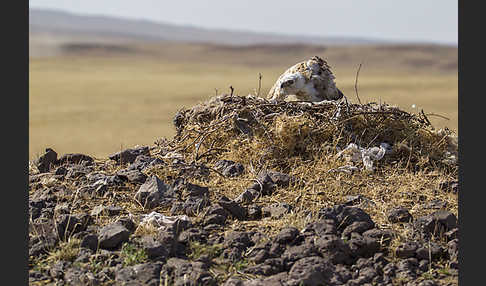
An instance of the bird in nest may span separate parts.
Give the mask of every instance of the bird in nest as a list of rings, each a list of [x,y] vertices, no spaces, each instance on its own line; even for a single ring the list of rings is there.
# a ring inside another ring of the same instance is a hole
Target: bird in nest
[[[343,94],[336,86],[334,80],[335,78],[326,61],[317,56],[315,56],[306,61],[298,63],[288,69],[281,75],[268,93],[267,98],[272,101],[304,101],[317,102],[342,99]]]

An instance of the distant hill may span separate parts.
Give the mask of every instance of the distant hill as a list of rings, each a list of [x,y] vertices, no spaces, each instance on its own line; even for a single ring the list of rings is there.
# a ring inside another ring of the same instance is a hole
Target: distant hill
[[[42,39],[52,44],[55,40],[96,39],[101,41],[114,40],[159,41],[166,41],[236,45],[271,44],[294,44],[333,45],[376,44],[382,44],[386,41],[372,39],[341,37],[323,37],[288,35],[217,29],[209,29],[140,20],[132,20],[106,16],[92,16],[75,14],[54,10],[29,9],[29,26],[30,38],[38,43]]]

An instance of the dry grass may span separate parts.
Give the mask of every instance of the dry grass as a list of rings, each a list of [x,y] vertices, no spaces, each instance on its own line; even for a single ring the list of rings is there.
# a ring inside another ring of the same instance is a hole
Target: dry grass
[[[103,157],[123,148],[141,144],[151,144],[159,137],[171,137],[174,133],[171,123],[173,115],[182,107],[189,107],[214,95],[217,88],[218,93],[228,92],[231,84],[235,89],[235,94],[246,95],[258,88],[258,74],[262,73],[262,95],[266,94],[276,79],[288,66],[314,55],[318,55],[328,59],[337,78],[337,84],[351,102],[356,102],[354,87],[357,66],[363,60],[363,66],[359,78],[359,92],[362,102],[385,102],[396,105],[407,111],[418,113],[422,108],[427,112],[447,116],[450,120],[430,116],[432,123],[438,127],[445,126],[457,131],[457,48],[427,47],[334,47],[330,48],[297,46],[282,48],[277,46],[231,47],[196,45],[167,44],[139,47],[139,52],[126,56],[103,54],[70,54],[53,57],[30,59],[29,78],[29,157],[33,158],[50,146],[60,154],[78,152]],[[416,109],[411,108],[412,103],[416,105]]]

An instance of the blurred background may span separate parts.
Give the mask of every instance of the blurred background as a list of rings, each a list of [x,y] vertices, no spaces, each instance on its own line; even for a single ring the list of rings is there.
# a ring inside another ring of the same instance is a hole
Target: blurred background
[[[156,139],[173,136],[172,118],[180,108],[188,108],[215,95],[230,92],[229,86],[233,86],[237,95],[255,94],[262,74],[261,96],[265,96],[280,74],[296,63],[317,55],[327,60],[336,76],[336,82],[350,102],[358,103],[354,87],[359,64],[358,92],[362,102],[380,102],[395,105],[409,112],[418,113],[423,109],[436,128],[446,127],[457,132],[458,118],[458,92],[457,1],[446,0],[372,1],[231,1],[213,0],[173,1],[89,0],[77,1],[55,0],[30,0],[29,6],[29,158],[34,159],[49,146],[59,153],[83,153],[102,158],[120,150],[138,145],[151,145]]]

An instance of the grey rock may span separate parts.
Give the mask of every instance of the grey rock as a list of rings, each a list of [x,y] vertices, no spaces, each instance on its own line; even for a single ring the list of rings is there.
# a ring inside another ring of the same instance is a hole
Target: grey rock
[[[247,211],[247,219],[253,220],[257,220],[261,219],[262,215],[262,208],[259,206],[255,204],[251,204],[253,205],[248,206]]]
[[[125,285],[144,285],[159,286],[161,282],[160,279],[160,274],[162,266],[158,263],[145,263],[123,268],[119,270],[115,274],[115,280],[118,284]]]
[[[141,184],[145,182],[147,178],[147,176],[137,169],[132,170],[126,169],[122,169],[116,173],[118,177],[125,181],[126,181],[137,184]]]
[[[143,236],[141,240],[143,248],[147,254],[149,259],[165,260],[169,255],[169,251],[166,248],[164,244],[157,240],[152,236]]]
[[[320,256],[316,248],[313,244],[309,243],[307,244],[297,245],[293,246],[289,246],[282,255],[283,260],[284,258],[285,266],[288,270],[296,261],[306,257],[316,256]]]
[[[123,242],[127,242],[129,240],[130,232],[125,226],[118,222],[114,222],[101,228],[98,232],[98,236],[99,244],[100,248],[107,249],[112,249],[120,247]]]
[[[86,214],[76,214],[70,215],[66,214],[62,214],[57,217],[56,221],[57,235],[62,239],[66,239],[73,234],[86,230],[87,226],[92,222],[92,217]]]
[[[133,163],[131,163],[127,169],[130,170],[136,170],[143,171],[154,166],[160,165],[164,165],[166,163],[165,162],[158,158],[151,157],[147,155],[138,155]]]
[[[285,227],[278,233],[274,239],[277,243],[282,244],[290,244],[294,243],[297,239],[299,235],[299,231],[297,228],[293,227]]]
[[[369,230],[375,226],[367,221],[355,221],[344,229],[342,233],[342,237],[349,238],[352,232],[353,233],[357,233],[361,234],[366,231]]]
[[[203,223],[205,225],[224,225],[226,222],[226,216],[225,216],[218,214],[210,214],[212,215],[205,216]]]
[[[146,180],[144,184],[141,185],[139,189],[135,195],[135,199],[145,208],[149,208],[149,209],[157,207],[157,206],[170,204],[174,195],[172,187],[166,184],[160,180],[157,176],[153,175]]]
[[[80,246],[81,247],[89,249],[95,252],[98,248],[98,239],[97,235],[93,234],[87,234],[89,235],[84,236],[81,241]]]
[[[276,274],[281,272],[284,271],[285,266],[284,265],[284,260],[281,258],[269,258],[264,261],[264,263],[250,267],[246,268],[243,272],[256,275],[261,275],[268,276]]]
[[[406,208],[402,207],[397,207],[399,208],[395,208],[389,211],[387,217],[389,222],[390,221],[392,223],[407,222],[411,222],[413,218],[412,217],[412,216]]]
[[[365,237],[358,235],[356,235],[349,240],[349,246],[351,250],[352,255],[356,257],[367,257],[365,258],[371,257],[380,250],[381,247],[379,242],[377,240]]]
[[[94,207],[90,214],[92,215],[90,216],[98,216],[102,215],[111,216],[119,215],[122,211],[123,210],[121,207],[113,206],[105,206],[99,205],[95,207]]]
[[[222,207],[233,217],[239,220],[244,220],[247,218],[247,214],[246,209],[242,207],[236,202],[227,198],[226,196],[222,196],[218,201],[217,203]]]
[[[207,196],[209,195],[209,191],[208,187],[205,187],[194,184],[188,183],[187,182],[184,186],[186,187],[183,189],[183,194],[189,196]]]
[[[264,217],[280,218],[284,215],[290,212],[292,208],[289,204],[285,203],[274,203],[269,206],[266,206],[262,208],[262,212]]]
[[[194,228],[189,228],[181,232],[178,237],[178,241],[182,243],[186,244],[190,242],[195,241],[202,243],[206,243],[207,239],[207,233],[199,228],[192,227]]]
[[[321,219],[321,220],[311,223],[308,224],[302,231],[304,235],[311,236],[315,235],[320,236],[327,234],[336,234],[336,228],[335,224],[333,220],[329,220]]]
[[[315,256],[303,258],[294,263],[288,274],[288,285],[323,285],[329,284],[331,278],[335,268],[329,261],[321,257]]]
[[[273,183],[280,187],[288,187],[291,182],[295,182],[296,180],[287,174],[281,172],[268,170],[268,171],[262,171],[259,177],[264,180],[265,176],[268,175],[271,179]]]
[[[224,247],[231,248],[237,248],[241,250],[244,250],[254,243],[250,240],[250,235],[248,232],[230,231],[231,232],[227,233],[224,239]]]
[[[191,197],[191,196],[187,198],[187,200],[183,203],[182,208],[182,210],[186,215],[191,216],[197,216],[201,213],[203,213],[204,209],[210,205],[210,201],[208,197],[205,196],[201,197]]]
[[[162,268],[160,275],[161,279],[163,280],[167,279],[170,285],[185,285],[189,286],[196,285],[216,285],[216,281],[207,270],[208,265],[200,262],[190,262],[186,260],[178,258],[170,258]]]
[[[59,158],[56,162],[57,165],[72,164],[82,164],[84,161],[84,164],[89,165],[93,163],[94,159],[88,155],[76,153],[70,153],[64,155]]]
[[[415,255],[415,253],[419,247],[419,245],[417,242],[411,241],[410,242],[406,242],[399,245],[395,251],[396,256],[400,258],[407,258],[414,257]]]
[[[428,242],[430,243],[426,243],[421,247],[419,247],[416,251],[416,255],[418,259],[436,260],[442,257],[444,253],[444,252],[441,246],[436,243],[432,242]]]
[[[433,199],[435,200],[432,200],[426,204],[425,205],[424,207],[428,209],[442,209],[446,208],[447,204],[447,202],[437,199]]]
[[[240,163],[228,160],[221,160],[217,162],[216,161],[214,168],[219,171],[224,175],[230,177],[234,177],[238,176],[242,174],[244,170],[244,166]]]
[[[348,244],[346,243],[340,238],[336,235],[329,234],[331,235],[323,235],[317,239],[314,243],[318,250],[322,256],[330,259],[332,263],[337,264],[345,264],[349,265],[353,263],[354,259],[352,259],[351,254],[351,250]]]
[[[119,162],[123,164],[128,163],[133,163],[138,156],[141,155],[145,155],[149,156],[150,155],[149,148],[148,146],[141,146],[143,147],[131,148],[121,151],[113,154],[109,156],[110,159]]]
[[[43,154],[34,162],[40,173],[44,173],[49,172],[52,166],[54,166],[57,160],[57,154],[54,150],[50,148],[46,148],[45,153]]]
[[[235,202],[242,203],[249,203],[251,202],[261,194],[260,191],[257,190],[252,188],[249,188],[242,192],[235,200]]]

